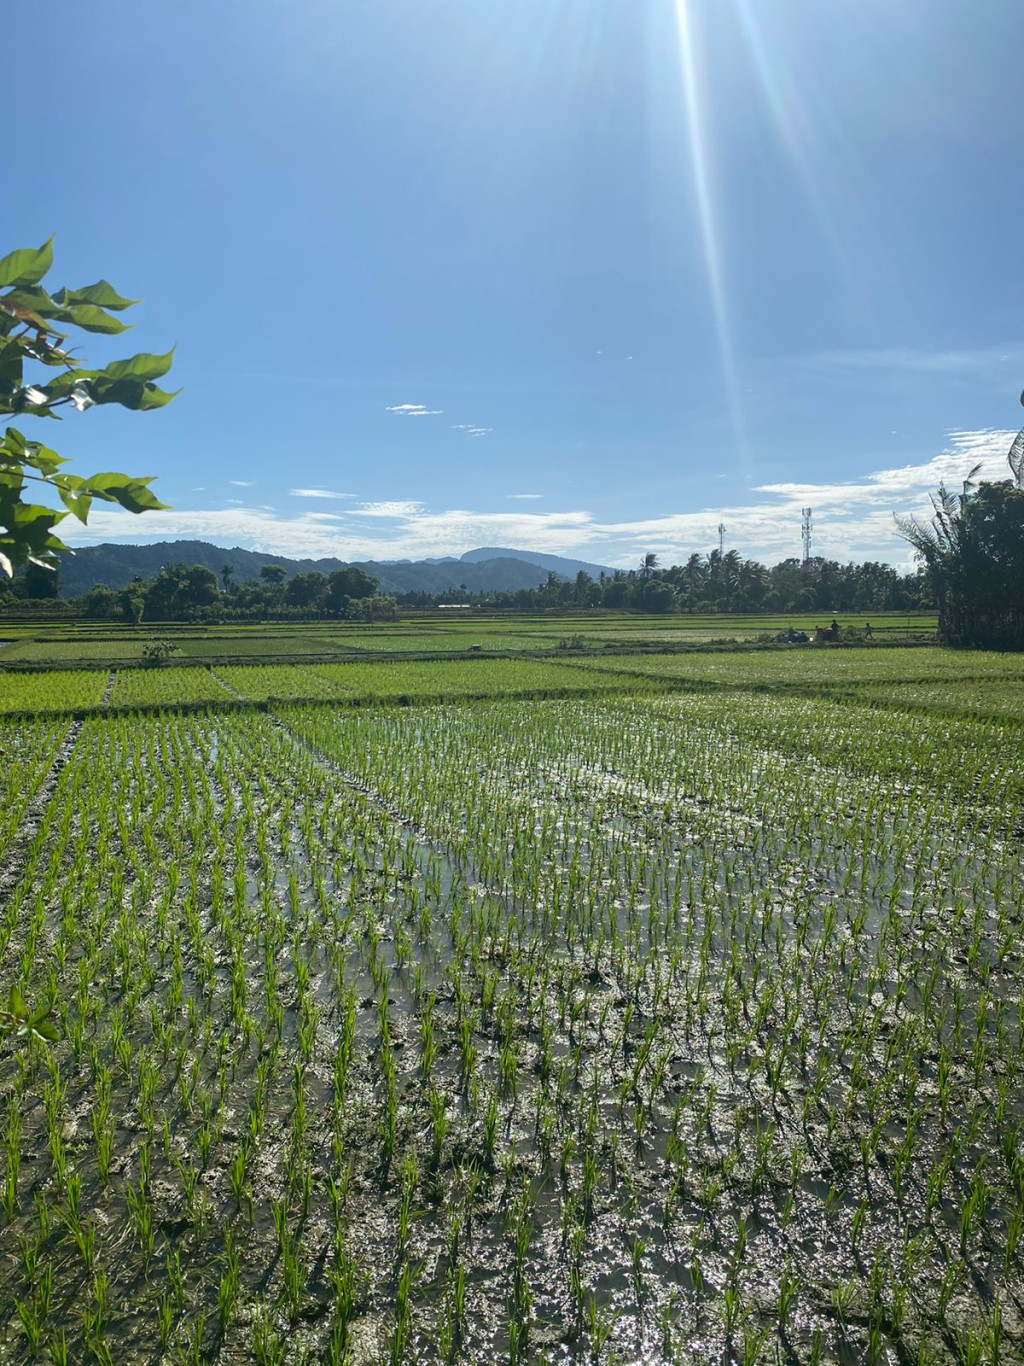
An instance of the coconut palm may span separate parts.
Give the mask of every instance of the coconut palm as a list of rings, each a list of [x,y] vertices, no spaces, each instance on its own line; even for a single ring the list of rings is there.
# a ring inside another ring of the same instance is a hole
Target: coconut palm
[[[1024,428],[1018,433],[1012,445],[1008,455],[1008,461],[1014,476],[1016,489],[1024,489]],[[1022,406],[1024,406],[1024,392],[1022,392],[1020,399]]]
[[[938,609],[940,637],[949,645],[1010,649],[1024,649],[1024,487],[1010,481],[973,483],[976,467],[964,482],[962,494],[954,494],[942,486],[932,498],[933,516],[927,523],[915,517],[896,517],[899,530],[916,551],[925,566]],[[1022,450],[1024,460],[1024,437],[1018,437]]]

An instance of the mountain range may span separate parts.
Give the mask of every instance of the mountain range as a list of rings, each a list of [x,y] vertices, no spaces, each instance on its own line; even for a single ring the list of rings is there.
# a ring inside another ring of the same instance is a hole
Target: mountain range
[[[427,592],[431,593],[508,591],[539,586],[551,571],[563,578],[574,578],[581,569],[596,579],[601,573],[614,574],[610,567],[545,554],[502,548],[483,548],[466,552],[460,558],[412,561],[348,562],[333,558],[297,559],[239,548],[225,549],[197,539],[141,545],[103,544],[85,547],[61,558],[60,595],[65,598],[79,597],[100,582],[117,591],[137,576],[150,580],[166,565],[180,562],[207,567],[219,576],[230,565],[232,583],[258,577],[263,566],[280,565],[290,575],[316,570],[328,574],[351,563],[377,579],[381,593]]]

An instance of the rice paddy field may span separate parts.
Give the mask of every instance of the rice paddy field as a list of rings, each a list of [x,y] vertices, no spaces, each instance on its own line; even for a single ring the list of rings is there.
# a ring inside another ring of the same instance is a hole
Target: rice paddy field
[[[405,1363],[977,1363],[1024,1363],[1024,658],[917,647],[659,652],[644,649],[430,659],[225,663],[193,658],[141,669],[128,654],[31,656],[0,676],[0,986],[52,1007],[57,1040],[0,1044],[0,1363]]]
[[[810,631],[829,620],[804,616],[659,616],[601,611],[572,616],[539,616],[425,611],[396,622],[372,626],[332,621],[218,626],[157,625],[134,628],[90,621],[0,624],[0,667],[61,664],[110,665],[141,659],[144,647],[156,636],[172,639],[180,656],[202,662],[244,662],[263,658],[281,661],[383,654],[459,655],[477,649],[486,652],[547,653],[570,645],[594,650],[668,648],[749,640],[793,627]],[[870,623],[876,640],[900,642],[935,630],[935,616],[874,614]],[[844,617],[844,626],[863,629],[865,616]]]

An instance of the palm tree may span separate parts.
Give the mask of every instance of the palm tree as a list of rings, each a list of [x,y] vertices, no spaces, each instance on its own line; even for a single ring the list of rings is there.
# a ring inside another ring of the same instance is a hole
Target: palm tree
[[[221,577],[225,594],[229,593],[229,587],[230,581],[235,571],[231,564],[227,563],[223,565],[221,572]]]
[[[914,516],[895,515],[898,531],[918,554],[928,574],[938,611],[940,638],[951,644],[966,644],[973,635],[969,601],[969,579],[971,575],[971,538],[967,515],[970,497],[974,490],[973,480],[981,466],[977,464],[964,481],[962,494],[951,493],[943,484],[931,498],[934,516],[927,523]]]
[[[658,565],[658,558],[656,553],[648,552],[641,558],[639,569],[639,577],[645,581],[649,579]]]
[[[1016,489],[1024,489],[1024,428],[1017,435],[1008,454],[1008,461],[1014,476]],[[1024,406],[1024,392],[1022,392],[1020,399],[1022,406]]]

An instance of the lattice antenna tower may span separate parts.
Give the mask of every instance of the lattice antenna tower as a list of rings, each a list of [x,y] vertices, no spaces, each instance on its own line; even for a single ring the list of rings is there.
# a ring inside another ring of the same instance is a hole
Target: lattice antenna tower
[[[809,566],[811,555],[813,526],[812,517],[812,510],[809,506],[802,509],[802,565],[805,569]]]
[[[725,534],[726,529],[724,523],[719,523],[717,530],[718,530],[719,542],[719,550],[720,558],[724,556]]]

